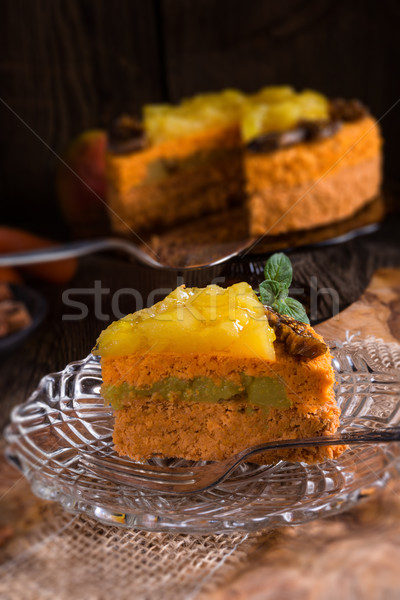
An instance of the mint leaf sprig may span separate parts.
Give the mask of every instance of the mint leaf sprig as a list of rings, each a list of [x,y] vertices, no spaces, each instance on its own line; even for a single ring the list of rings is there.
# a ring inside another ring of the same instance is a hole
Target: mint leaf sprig
[[[264,270],[265,280],[259,286],[259,291],[261,302],[265,305],[269,306],[279,313],[289,316],[299,321],[309,324],[309,320],[305,309],[301,303],[295,299],[288,297],[289,290],[292,280],[293,271],[290,259],[284,253],[275,253],[267,260]]]

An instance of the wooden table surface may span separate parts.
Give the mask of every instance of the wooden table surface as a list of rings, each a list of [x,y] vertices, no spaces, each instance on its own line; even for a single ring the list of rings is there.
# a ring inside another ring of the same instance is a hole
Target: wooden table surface
[[[385,490],[351,511],[339,516],[299,526],[269,531],[261,535],[256,546],[236,575],[208,596],[214,600],[286,598],[336,599],[340,588],[340,598],[394,599],[400,596],[400,485],[396,480]],[[132,299],[134,293],[137,302],[139,290],[145,302],[157,287],[160,296],[178,283],[176,273],[158,273],[112,256],[83,259],[75,281],[70,284],[70,297],[88,303],[89,315],[82,320],[65,320],[75,311],[65,304],[65,290],[49,286],[40,288],[49,303],[48,315],[40,328],[21,348],[3,359],[0,365],[0,426],[6,424],[11,407],[24,400],[45,373],[61,369],[70,361],[84,357],[91,349],[99,332],[109,321],[118,308],[123,312],[135,309]],[[389,341],[400,341],[400,270],[400,249],[398,232],[400,221],[398,217],[389,220],[378,232],[337,246],[301,250],[291,253],[295,274],[294,285],[303,288],[306,302],[311,275],[318,278],[318,310],[315,315],[321,332],[330,337],[339,335],[347,329],[361,331],[363,335],[378,335]],[[216,276],[223,277],[227,283],[236,280],[244,273],[255,284],[264,259],[248,258],[243,263],[199,273],[190,273],[185,277],[188,284],[204,285]],[[337,291],[341,313],[336,320],[326,322],[332,310],[331,296],[321,292],[322,288],[331,288]],[[111,301],[117,290],[128,288],[118,307]],[[105,292],[96,300],[92,290],[99,280]],[[383,268],[372,282],[372,288],[359,299],[376,271]],[[349,306],[358,300],[358,305]]]

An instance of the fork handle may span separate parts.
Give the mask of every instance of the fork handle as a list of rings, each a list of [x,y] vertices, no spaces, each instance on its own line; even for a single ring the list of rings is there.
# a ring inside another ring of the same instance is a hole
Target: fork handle
[[[153,267],[160,268],[163,266],[133,243],[126,240],[115,238],[99,238],[95,240],[83,240],[45,248],[29,251],[8,253],[0,255],[0,266],[17,266],[35,264],[46,262],[50,262],[82,256],[98,252],[104,250],[121,250],[134,257],[144,264]]]
[[[383,443],[395,441],[400,441],[400,426],[395,426],[382,430],[372,430],[366,431],[364,430],[337,434],[321,437],[317,437],[301,439],[294,439],[282,440],[261,445],[242,451],[236,455],[236,464],[263,451],[286,448],[322,446],[339,445],[353,445],[363,443]]]

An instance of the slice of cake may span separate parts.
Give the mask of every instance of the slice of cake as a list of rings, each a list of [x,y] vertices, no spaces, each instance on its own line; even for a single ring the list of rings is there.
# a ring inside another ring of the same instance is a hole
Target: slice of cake
[[[278,234],[317,227],[348,218],[373,199],[379,192],[381,181],[381,138],[378,125],[358,101],[331,100],[316,92],[308,90],[298,93],[289,86],[264,88],[255,94],[248,95],[232,90],[195,96],[176,105],[149,105],[144,107],[141,123],[129,117],[120,118],[110,132],[107,161],[108,197],[112,227],[118,233],[131,234],[131,230],[145,234],[168,232],[175,225],[206,227],[207,219],[198,224],[197,217],[223,213],[237,206],[245,206],[248,213],[248,235]],[[227,222],[234,222],[234,210]]]
[[[103,381],[102,392],[106,402],[111,403],[115,414],[114,443],[117,452],[137,460],[147,459],[153,456],[176,457],[197,460],[218,460],[226,458],[249,446],[273,440],[329,435],[335,432],[339,423],[339,413],[333,389],[334,375],[328,348],[311,327],[263,306],[248,283],[239,283],[225,289],[213,284],[203,289],[179,287],[152,307],[129,315],[113,323],[100,334],[94,353],[101,355]],[[340,450],[337,446],[264,453],[256,458],[257,462],[267,463],[281,458],[313,462],[339,456]]]

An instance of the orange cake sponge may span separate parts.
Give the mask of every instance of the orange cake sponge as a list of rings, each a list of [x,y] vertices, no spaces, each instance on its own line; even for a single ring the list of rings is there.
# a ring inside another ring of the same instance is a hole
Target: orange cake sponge
[[[344,123],[336,133],[328,138],[303,143],[269,152],[255,151],[250,148],[245,152],[245,168],[246,186],[250,218],[250,231],[252,235],[275,234],[321,226],[349,217],[379,193],[381,182],[381,151],[382,141],[377,123],[370,117],[365,117],[354,122]]]

